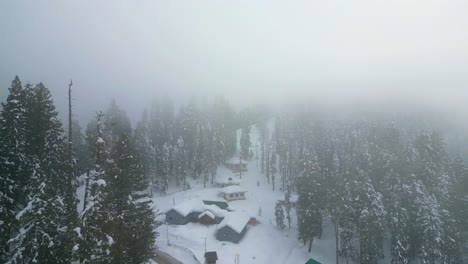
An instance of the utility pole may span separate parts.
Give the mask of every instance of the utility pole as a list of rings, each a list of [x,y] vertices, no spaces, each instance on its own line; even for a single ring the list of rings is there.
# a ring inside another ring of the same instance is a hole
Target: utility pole
[[[241,156],[240,154],[239,161],[239,167],[240,179],[242,179],[242,161]]]
[[[206,237],[204,237],[204,240],[205,244],[204,242],[205,248],[205,254],[206,252]]]
[[[256,164],[257,169],[258,167],[258,142],[255,146],[255,150]]]
[[[167,233],[166,231],[167,234],[167,245],[170,246],[169,238],[168,225],[167,224],[166,228]]]

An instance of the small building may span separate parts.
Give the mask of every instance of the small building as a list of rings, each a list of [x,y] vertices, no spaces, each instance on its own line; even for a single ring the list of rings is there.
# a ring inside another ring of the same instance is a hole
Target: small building
[[[198,200],[187,200],[175,206],[166,212],[166,221],[168,224],[179,225],[184,225],[190,222],[200,222],[201,219],[200,216],[207,211],[211,214],[208,216],[214,215],[214,222],[210,221],[207,218],[205,224],[215,224],[219,223],[224,219],[224,215],[226,211],[221,209],[215,205],[205,205],[202,201]]]
[[[234,243],[238,243],[242,239],[245,234],[247,230],[247,225],[251,217],[243,213],[231,213],[230,215],[226,216],[226,218],[219,224],[217,228],[216,235],[217,240],[222,241],[229,241]]]
[[[182,203],[178,204],[171,209],[166,212],[166,222],[169,224],[180,225],[184,225],[190,222],[198,222],[198,215],[206,210],[204,203],[196,199],[192,200],[186,200]]]
[[[234,185],[232,186],[225,187],[221,189],[220,190],[220,196],[224,198],[224,199],[228,201],[239,200],[244,200],[246,199],[246,195],[244,194],[248,191],[244,188],[239,186]]]
[[[206,225],[211,225],[216,224],[216,217],[213,213],[208,210],[199,215],[198,218],[199,222]]]
[[[235,173],[243,172],[247,172],[247,166],[248,162],[239,158],[236,158],[234,157],[224,162],[225,167],[226,167]]]
[[[224,176],[220,176],[216,178],[214,182],[216,186],[221,187],[221,188],[224,187],[234,185],[240,185],[241,181],[238,179],[237,179],[230,175],[229,176],[225,175]]]
[[[216,264],[217,260],[218,260],[217,253],[214,251],[210,252],[205,252],[204,256],[205,258],[205,264]]]
[[[253,226],[257,225],[257,219],[255,217],[251,217],[248,223],[248,224]]]

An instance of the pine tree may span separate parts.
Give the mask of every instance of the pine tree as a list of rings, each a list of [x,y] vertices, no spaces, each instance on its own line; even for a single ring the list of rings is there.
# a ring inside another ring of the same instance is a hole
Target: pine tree
[[[184,191],[185,189],[186,191],[186,176],[187,178],[186,169],[187,171],[186,166],[187,166],[186,161],[186,153],[185,149],[184,140],[181,138],[179,138],[176,145],[175,150],[175,164],[174,171],[177,178],[176,179],[176,183],[182,183]]]
[[[244,160],[249,160],[250,158],[250,149],[251,145],[250,138],[250,127],[249,125],[245,125],[242,129],[241,131],[240,144],[240,158]]]
[[[276,157],[277,155],[274,150],[271,156],[270,165],[271,181],[272,185],[272,189],[274,192],[275,188],[275,177],[277,170],[277,164]]]
[[[446,243],[444,240],[443,225],[444,225],[440,206],[434,195],[429,195],[421,185],[420,191],[419,206],[418,217],[416,221],[421,233],[421,244],[418,252],[418,256],[421,263],[425,264],[446,263],[446,257],[443,252],[444,244]]]
[[[392,264],[408,264],[410,260],[409,252],[410,246],[410,239],[409,234],[410,220],[404,199],[408,195],[405,193],[405,189],[399,175],[393,175],[393,177],[388,177],[388,181],[392,181],[385,184],[388,186],[386,189],[387,196],[385,200],[386,202],[388,225],[391,235],[391,244]]]
[[[358,170],[356,180],[352,182],[351,189],[351,193],[353,197],[353,209],[355,210],[357,219],[357,230],[360,236],[360,263],[376,263],[379,258],[383,256],[383,248],[382,248],[384,229],[384,221],[386,213],[384,208],[381,194],[375,190],[366,173],[362,170]]]
[[[98,112],[96,126],[96,139],[94,156],[95,158],[95,170],[90,176],[90,187],[86,190],[87,194],[86,206],[85,210],[81,213],[81,228],[76,232],[80,234],[81,238],[78,250],[81,263],[110,263],[111,259],[110,252],[110,248],[113,242],[111,235],[110,228],[108,223],[112,223],[112,215],[107,203],[109,194],[107,183],[109,177],[106,171],[109,166],[113,166],[113,161],[108,159],[108,153],[106,149],[106,143],[103,138],[104,136],[102,131],[103,121],[103,114]]]
[[[17,75],[9,88],[9,94],[7,98],[6,103],[2,103],[2,109],[0,117],[0,235],[0,262],[5,263],[9,251],[8,240],[16,228],[17,222],[15,218],[17,208],[22,207],[26,198],[25,190],[28,180],[29,172],[26,149],[25,115],[26,107],[26,97],[25,92]]]
[[[437,198],[442,201],[448,199],[448,184],[447,160],[448,162],[447,154],[443,140],[439,134],[435,132],[430,133],[426,132],[419,135],[414,141],[414,146],[417,154],[415,162],[416,166],[416,170],[415,173],[422,182],[429,192],[436,194]]]
[[[110,152],[115,143],[121,135],[125,133],[130,135],[132,131],[130,119],[128,117],[125,111],[120,108],[114,99],[112,99],[108,109],[103,117],[104,117],[102,128],[105,138],[103,138],[106,142],[106,146],[108,149]]]
[[[285,228],[284,217],[284,210],[281,201],[279,201],[276,203],[275,210],[275,218],[277,226],[282,230]]]
[[[285,203],[286,219],[288,223],[288,227],[290,230],[291,226],[291,214],[292,204],[290,200],[291,196],[291,193],[289,189],[285,194]]]
[[[155,176],[157,171],[155,167],[156,163],[156,149],[153,143],[151,135],[150,127],[150,123],[148,118],[148,114],[145,109],[143,112],[141,121],[137,125],[134,135],[134,139],[137,149],[139,150],[136,154],[143,164],[143,174],[150,182],[151,189],[152,191],[157,182]],[[158,186],[158,188],[162,188],[162,191],[165,192],[165,188],[162,186]]]
[[[20,229],[18,233],[11,241],[15,245],[8,263],[28,262],[49,263],[69,263],[73,260],[72,249],[74,244],[72,231],[76,222],[76,201],[73,195],[69,193],[70,185],[70,164],[68,163],[62,125],[58,119],[49,90],[41,82],[32,89],[33,95],[30,109],[32,110],[30,123],[40,124],[31,132],[32,138],[29,154],[35,165],[28,189],[28,202],[26,207],[15,216],[20,223]]]
[[[344,200],[340,208],[339,221],[339,226],[338,230],[340,239],[339,240],[339,254],[346,259],[347,264],[349,260],[353,260],[357,259],[357,250],[355,246],[356,244],[357,238],[355,234],[356,227],[354,217],[354,211],[350,205],[351,203],[349,195],[346,200]]]
[[[151,257],[155,235],[153,224],[154,218],[154,214],[151,207],[151,201],[145,192],[148,182],[143,174],[143,169],[142,162],[135,157],[135,152],[127,135],[123,134],[119,139],[112,155],[112,167],[109,172],[109,180],[108,184],[109,192],[107,204],[108,204],[112,215],[109,227],[113,243],[110,244],[110,249],[111,263],[142,263]]]
[[[304,164],[304,170],[298,181],[298,185],[297,187],[299,196],[297,204],[298,237],[299,240],[304,243],[309,243],[308,251],[311,251],[312,244],[314,237],[318,237],[322,231],[322,217],[319,204],[317,203],[319,194],[318,189],[321,186],[317,186],[315,180],[320,176],[320,169],[317,163],[316,157],[311,155],[308,151],[305,153],[303,162]]]
[[[93,161],[91,159],[88,154],[89,154],[86,144],[85,140],[85,136],[83,134],[82,129],[78,121],[73,119],[72,124],[72,131],[73,139],[72,137],[73,147],[73,152],[76,157],[77,161],[77,165],[79,173],[82,173],[92,166]]]

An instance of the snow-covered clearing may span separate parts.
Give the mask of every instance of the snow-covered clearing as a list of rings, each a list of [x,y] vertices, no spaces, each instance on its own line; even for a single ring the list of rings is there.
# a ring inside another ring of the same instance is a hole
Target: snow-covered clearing
[[[157,240],[157,245],[161,250],[170,254],[184,263],[196,263],[187,256],[187,252],[179,248],[183,247],[191,251],[201,263],[204,263],[205,243],[206,238],[206,251],[217,251],[219,263],[234,263],[235,254],[239,254],[241,263],[276,263],[280,264],[289,263],[304,263],[311,257],[323,263],[335,263],[335,251],[334,228],[330,223],[326,224],[322,238],[314,241],[311,254],[307,252],[307,247],[297,240],[297,230],[294,214],[291,229],[280,230],[275,223],[274,209],[277,200],[284,199],[284,195],[280,190],[272,191],[271,185],[267,184],[267,178],[260,173],[260,169],[256,165],[256,160],[254,159],[248,163],[248,172],[242,174],[242,179],[221,165],[216,174],[221,175],[231,175],[236,179],[242,180],[240,186],[247,189],[246,200],[240,200],[229,202],[229,207],[237,212],[241,212],[257,218],[258,222],[256,226],[249,226],[246,234],[238,244],[218,241],[215,237],[216,225],[206,226],[199,223],[189,223],[185,225],[161,225],[158,230],[160,234]],[[199,182],[191,182],[192,189],[185,191],[178,191],[174,186],[168,191],[171,195],[155,197],[154,201],[160,212],[164,212],[176,205],[188,199],[221,199],[217,196],[219,188],[210,185],[204,189],[201,179]],[[252,147],[258,142],[258,132],[252,128]],[[177,247],[167,245],[168,240],[171,245],[177,245]],[[277,177],[277,186],[281,185]],[[165,220],[163,215],[160,220]],[[257,187],[257,181],[261,183]]]
[[[249,226],[246,234],[238,244],[218,241],[215,237],[216,225],[206,226],[199,223],[189,223],[185,225],[161,225],[158,230],[160,235],[157,240],[158,247],[184,263],[197,263],[192,261],[186,252],[177,247],[167,246],[167,237],[170,244],[183,247],[191,251],[202,264],[204,262],[205,244],[206,237],[206,251],[217,251],[219,263],[234,263],[235,254],[239,254],[241,263],[304,263],[311,257],[323,263],[335,263],[335,246],[333,226],[329,224],[325,228],[322,239],[314,241],[312,252],[308,253],[306,248],[296,239],[297,235],[295,216],[290,230],[281,230],[276,227],[274,216],[274,208],[277,200],[284,199],[284,194],[280,190],[273,192],[265,177],[258,172],[254,159],[248,166],[249,172],[243,174],[241,186],[248,190],[246,200],[240,200],[229,202],[229,208],[256,217],[258,222],[256,226]],[[192,183],[193,188],[184,192],[176,192],[168,196],[155,197],[155,203],[160,212],[164,212],[173,207],[173,202],[177,204],[189,199],[204,199],[217,198],[219,188],[213,187],[203,188],[202,184]],[[217,173],[222,174],[231,173],[221,166]],[[261,184],[257,188],[257,179]],[[260,207],[262,214],[258,216]]]

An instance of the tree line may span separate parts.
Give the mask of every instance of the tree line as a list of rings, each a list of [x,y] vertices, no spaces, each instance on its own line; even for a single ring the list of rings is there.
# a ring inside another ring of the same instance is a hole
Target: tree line
[[[391,263],[466,263],[466,243],[468,236],[468,171],[465,161],[458,155],[449,155],[444,139],[441,134],[433,130],[414,131],[404,125],[407,120],[391,120],[364,118],[347,119],[331,118],[320,118],[311,110],[301,110],[285,112],[277,116],[273,131],[265,134],[265,145],[262,149],[262,167],[266,176],[273,180],[277,169],[287,197],[292,191],[298,193],[297,211],[298,239],[308,246],[309,253],[315,239],[320,239],[325,221],[334,223],[338,254],[346,260],[358,263],[375,263],[384,256],[384,239],[390,239]],[[290,201],[288,197],[276,206],[276,217],[279,228],[284,228],[284,203]]]

